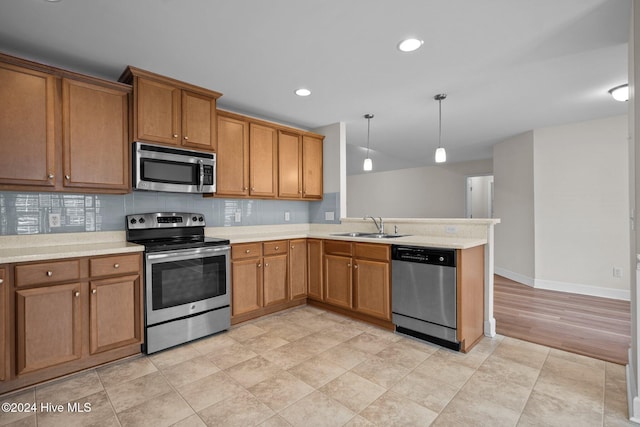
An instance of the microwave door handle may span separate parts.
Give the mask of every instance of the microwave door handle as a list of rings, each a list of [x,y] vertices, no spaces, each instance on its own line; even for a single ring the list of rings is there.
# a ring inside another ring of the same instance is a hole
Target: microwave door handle
[[[198,191],[201,192],[203,191],[204,183],[204,167],[203,162],[202,160],[198,160],[199,165],[199,169],[200,177],[198,187]]]

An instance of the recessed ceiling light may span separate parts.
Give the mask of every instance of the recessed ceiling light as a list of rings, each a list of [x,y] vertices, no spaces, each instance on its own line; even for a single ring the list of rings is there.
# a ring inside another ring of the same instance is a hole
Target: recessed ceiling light
[[[421,40],[413,38],[409,38],[402,41],[398,44],[398,49],[402,51],[403,52],[411,52],[416,50],[420,48],[424,42]]]
[[[312,92],[308,89],[304,88],[300,88],[296,90],[295,89],[295,94],[299,96],[304,97],[309,96],[311,93]]]

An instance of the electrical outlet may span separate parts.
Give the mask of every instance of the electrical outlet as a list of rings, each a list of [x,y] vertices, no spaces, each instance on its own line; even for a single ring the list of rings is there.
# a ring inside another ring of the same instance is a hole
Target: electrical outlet
[[[622,277],[623,273],[622,268],[618,267],[613,267],[613,277],[620,278]]]
[[[61,227],[61,215],[58,213],[50,213],[49,216],[49,227],[54,228]]]
[[[241,222],[241,210],[237,210],[235,213],[235,217],[234,219],[236,223],[237,223]]]
[[[457,228],[458,227],[449,225],[450,226],[445,226],[445,232],[449,234],[453,234],[457,233]]]
[[[284,214],[284,221],[290,221],[290,213],[289,211],[285,211]]]

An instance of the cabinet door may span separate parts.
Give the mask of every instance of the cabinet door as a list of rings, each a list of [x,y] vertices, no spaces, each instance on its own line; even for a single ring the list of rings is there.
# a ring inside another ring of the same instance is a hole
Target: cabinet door
[[[277,173],[277,133],[275,129],[266,126],[250,123],[250,129],[249,148],[250,158],[249,164],[250,170],[250,195],[264,197],[275,197],[277,185],[276,177]]]
[[[217,170],[216,174],[217,178],[216,183],[216,194],[220,196],[245,196],[248,194],[249,172],[249,145],[248,122],[220,115],[218,115],[218,136],[216,166]]]
[[[98,188],[120,190],[128,193],[129,187],[128,111],[128,92],[81,82],[63,79],[63,141],[64,187]]]
[[[135,81],[136,106],[134,127],[136,140],[143,140],[173,145],[180,145],[181,119],[180,110],[181,90],[171,85],[146,78],[137,77]]]
[[[323,273],[325,288],[325,302],[347,308],[352,308],[352,258],[333,255],[324,255],[324,269]]]
[[[307,239],[307,292],[309,298],[321,301],[324,299],[322,272],[322,241],[314,239]]]
[[[278,136],[278,196],[285,198],[300,198],[302,194],[302,175],[301,171],[302,153],[302,144],[300,135],[289,132],[279,131]]]
[[[262,266],[260,258],[251,260],[232,261],[232,292],[231,296],[232,302],[232,316],[235,316],[253,311],[262,307],[262,296],[261,292],[262,284]]]
[[[16,291],[17,375],[22,374],[81,358],[81,284],[75,283]]]
[[[7,371],[6,365],[7,359],[7,336],[6,331],[8,306],[7,308],[6,293],[7,286],[5,275],[5,269],[0,268],[0,381],[5,380]]]
[[[285,302],[288,300],[287,267],[287,255],[278,255],[274,256],[264,257],[263,278],[263,306],[268,306]]]
[[[390,293],[390,270],[388,262],[374,261],[368,260],[356,259],[354,262],[354,287],[355,291],[354,308],[357,311],[386,320],[391,320]]]
[[[90,353],[94,354],[131,344],[141,343],[142,326],[140,275],[131,275],[90,282]]]
[[[321,138],[304,135],[302,139],[303,148],[302,152],[303,198],[314,199],[323,199],[323,141]]]
[[[0,125],[0,184],[51,186],[55,185],[55,152],[56,146],[55,133],[56,78],[51,75],[6,64],[0,63]]]
[[[217,122],[216,117],[216,99],[208,96],[184,90],[182,92],[182,138],[181,145],[192,148],[208,151],[215,151],[217,142],[216,129]]]
[[[307,248],[306,239],[290,240],[289,255],[289,273],[288,277],[289,283],[289,299],[293,300],[294,299],[305,298],[307,295]]]

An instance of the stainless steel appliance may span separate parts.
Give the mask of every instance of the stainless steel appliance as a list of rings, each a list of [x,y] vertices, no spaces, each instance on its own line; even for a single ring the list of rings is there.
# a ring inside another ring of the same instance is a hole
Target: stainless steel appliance
[[[393,245],[392,250],[392,320],[398,332],[438,344],[451,349],[460,350],[460,344],[457,338],[457,315],[456,262],[455,250]]]
[[[128,241],[144,245],[145,337],[143,352],[152,353],[230,328],[230,249],[229,240],[204,237],[205,218],[201,213],[172,213],[135,214],[126,216]]]
[[[171,192],[200,193],[212,193],[216,191],[216,154],[168,147],[141,142],[133,142],[132,147],[132,154],[133,164],[132,173],[134,189]]]

